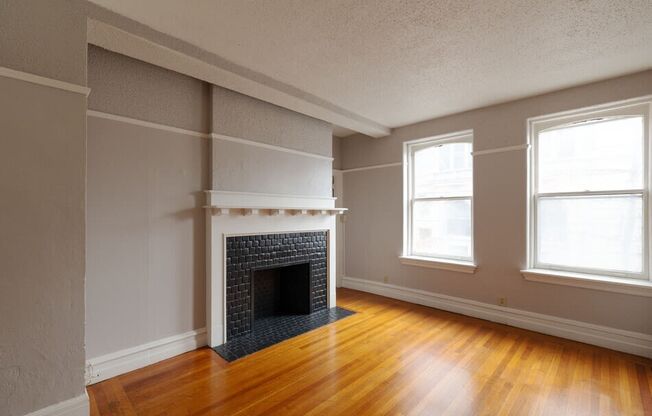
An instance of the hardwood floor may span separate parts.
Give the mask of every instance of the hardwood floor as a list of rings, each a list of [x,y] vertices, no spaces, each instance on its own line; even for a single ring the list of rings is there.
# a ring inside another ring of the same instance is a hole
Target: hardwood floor
[[[338,305],[360,312],[353,316],[292,339],[229,364],[207,347],[88,387],[93,415],[467,415],[652,415],[652,360],[617,352],[351,290],[341,289],[338,293]]]

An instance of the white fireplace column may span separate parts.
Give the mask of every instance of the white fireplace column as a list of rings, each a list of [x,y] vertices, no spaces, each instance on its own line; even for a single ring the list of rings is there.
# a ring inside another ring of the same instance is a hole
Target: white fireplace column
[[[208,344],[212,347],[223,344],[226,340],[226,289],[226,240],[228,236],[316,231],[328,231],[328,267],[327,276],[328,308],[336,307],[336,216],[347,210],[343,208],[335,208],[335,197],[293,196],[276,194],[246,193],[219,191],[206,191],[207,197],[206,211],[207,273],[206,289],[207,295],[207,322]]]

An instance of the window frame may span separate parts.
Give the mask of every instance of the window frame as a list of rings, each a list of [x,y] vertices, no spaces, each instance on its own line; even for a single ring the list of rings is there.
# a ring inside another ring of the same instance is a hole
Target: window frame
[[[650,261],[652,254],[650,243],[651,228],[652,224],[649,200],[651,177],[650,165],[652,160],[650,141],[652,135],[650,123],[652,116],[652,96],[634,99],[531,118],[527,119],[527,131],[529,148],[528,157],[528,188],[527,261],[528,269],[566,273],[576,273],[580,275],[599,277],[623,278],[638,281],[650,281]],[[643,221],[642,243],[643,248],[642,271],[638,273],[614,270],[598,269],[556,265],[539,262],[537,258],[537,219],[538,202],[541,198],[603,196],[616,196],[618,195],[640,195],[642,199]],[[563,128],[577,124],[608,119],[613,120],[639,116],[643,116],[643,188],[622,190],[555,192],[539,193],[537,188],[538,182],[538,133],[555,128]]]
[[[404,214],[403,229],[403,254],[401,258],[404,264],[417,265],[435,268],[473,273],[475,269],[474,208],[474,184],[473,175],[474,169],[472,161],[471,196],[431,197],[414,197],[415,182],[414,177],[414,154],[416,150],[453,143],[471,143],[471,158],[473,149],[473,129],[456,132],[403,142],[403,155],[404,181],[403,210]],[[422,253],[415,253],[412,249],[413,223],[413,211],[415,201],[429,201],[433,200],[470,200],[471,236],[471,257],[451,256],[435,256]],[[446,267],[447,263],[454,266],[452,268]]]

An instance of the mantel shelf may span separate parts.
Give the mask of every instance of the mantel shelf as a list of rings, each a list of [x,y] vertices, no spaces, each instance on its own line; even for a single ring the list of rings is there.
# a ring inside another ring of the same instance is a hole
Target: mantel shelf
[[[251,215],[265,215],[269,216],[286,215],[294,216],[295,215],[337,215],[345,213],[348,209],[346,208],[321,208],[281,207],[240,206],[207,205],[209,206],[204,206],[205,209],[209,209],[213,215],[240,215],[244,216]]]

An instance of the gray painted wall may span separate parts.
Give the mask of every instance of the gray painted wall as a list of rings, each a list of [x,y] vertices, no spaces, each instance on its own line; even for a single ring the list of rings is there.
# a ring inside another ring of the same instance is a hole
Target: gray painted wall
[[[213,176],[213,190],[270,193],[294,195],[331,196],[331,161],[238,143],[213,138],[213,152],[212,156]]]
[[[57,3],[57,7],[53,7],[52,2],[47,0],[3,0],[0,4],[0,66],[82,85],[86,84],[86,25],[85,2],[78,0],[62,0]],[[83,41],[85,47],[81,47]]]
[[[331,187],[332,161],[307,155],[291,153],[220,139],[212,139],[212,189],[216,190],[320,196],[331,196]],[[294,112],[220,87],[213,86],[212,119],[212,127],[214,133],[331,158],[332,146],[332,128],[330,124]]]
[[[221,87],[213,86],[213,132],[221,134],[279,146],[326,156],[331,156],[332,148],[332,128],[330,124],[277,106]]]
[[[391,284],[496,304],[498,297],[506,297],[510,307],[623,329],[652,334],[652,299],[648,298],[577,288],[525,281],[519,271],[526,266],[526,151],[515,151],[474,157],[474,205],[475,255],[479,270],[473,275],[401,265],[398,259],[402,249],[402,170],[400,166],[344,173],[345,206],[349,209],[346,226],[346,276],[382,282],[385,275]],[[474,129],[474,151],[522,144],[526,142],[526,118],[639,96],[652,93],[652,70],[628,76],[450,116],[396,129],[388,137],[377,139],[355,136],[343,140],[343,169],[402,161],[402,142],[408,140],[469,129]]]
[[[87,357],[92,358],[205,326],[205,218],[203,210],[203,191],[209,187],[209,139],[90,116],[88,120],[87,283],[86,333]],[[89,85],[92,89],[90,109],[197,131],[208,131],[210,112],[208,97],[209,86],[194,79],[94,47],[89,47]]]
[[[332,169],[342,169],[342,145],[343,139],[334,135],[332,138],[332,154],[333,160]]]
[[[84,394],[84,309],[85,161],[86,96],[80,94],[0,77],[0,234],[0,375],[0,414],[10,416],[21,415]],[[46,0],[10,0],[0,2],[0,66],[79,84],[86,84],[86,40],[85,18],[80,12],[78,2],[60,1],[55,8]]]
[[[95,110],[196,131],[210,132],[210,87],[207,83],[94,46],[89,44],[88,57],[88,84],[92,89],[89,99],[89,108]]]
[[[235,191],[329,196],[331,191],[331,160],[217,139],[209,139],[90,116],[88,120],[88,165],[87,288],[86,329],[87,358],[93,358],[205,326],[205,226],[203,190],[212,189]],[[89,50],[88,78],[91,91],[89,109],[201,132],[211,132],[211,122],[216,133],[326,156],[331,154],[331,128],[329,124],[160,68],[92,46]]]

